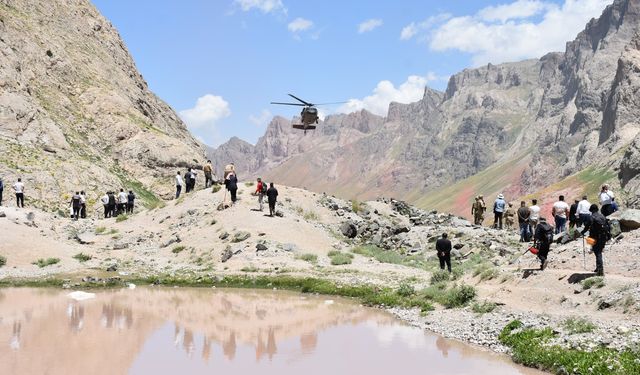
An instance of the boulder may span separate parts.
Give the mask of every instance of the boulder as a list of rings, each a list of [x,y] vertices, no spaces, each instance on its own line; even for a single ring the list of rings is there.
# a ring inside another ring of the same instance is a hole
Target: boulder
[[[96,236],[94,232],[81,232],[83,233],[78,233],[76,236],[77,241],[82,244],[92,244],[96,241]]]
[[[219,239],[224,240],[228,238],[229,237],[229,233],[225,231],[220,234]]]
[[[246,240],[252,235],[248,232],[244,231],[240,231],[238,232],[237,232],[233,235],[232,242],[237,243],[237,242],[241,242]]]
[[[221,257],[221,262],[224,263],[230,259],[233,255],[233,252],[230,246],[227,246],[223,251]]]
[[[268,248],[265,244],[261,243],[258,243],[256,246],[256,251],[266,251]]]
[[[356,225],[352,222],[345,222],[341,224],[340,229],[341,232],[345,237],[350,238],[355,238],[357,235],[358,231]]]
[[[6,213],[4,211],[0,211],[0,218],[6,218]]]
[[[295,244],[287,243],[285,244],[283,244],[282,247],[283,250],[289,252],[294,252],[298,250],[297,246]]]
[[[618,221],[622,231],[629,231],[633,230],[640,229],[640,210],[636,209],[627,209],[622,211],[619,211],[609,216],[610,221],[614,219]]]

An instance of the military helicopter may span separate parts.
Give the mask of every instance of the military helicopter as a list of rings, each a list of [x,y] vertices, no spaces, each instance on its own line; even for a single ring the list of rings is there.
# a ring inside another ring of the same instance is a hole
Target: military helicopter
[[[295,129],[299,129],[304,131],[304,134],[306,134],[307,130],[312,130],[316,129],[316,124],[318,124],[318,111],[315,107],[320,105],[341,104],[347,102],[340,102],[324,103],[316,104],[310,103],[299,98],[291,94],[287,94],[291,97],[300,102],[301,103],[270,102],[272,103],[270,104],[281,105],[302,106],[303,108],[300,115],[302,124],[294,124],[291,126]]]

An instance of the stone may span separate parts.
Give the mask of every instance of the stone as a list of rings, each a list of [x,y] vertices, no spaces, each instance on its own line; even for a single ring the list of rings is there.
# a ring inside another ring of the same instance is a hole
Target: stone
[[[234,233],[234,234],[231,240],[232,242],[236,243],[244,241],[251,237],[251,235],[249,232],[245,231],[241,231]]]
[[[224,263],[228,261],[233,255],[233,252],[230,246],[227,246],[223,251],[221,255],[221,262]]]
[[[117,264],[113,264],[109,266],[106,270],[108,272],[115,272],[119,269],[118,268]]]
[[[125,249],[129,247],[129,244],[125,242],[117,242],[112,245],[113,250],[120,250]]]
[[[357,236],[358,232],[356,225],[352,222],[348,221],[350,222],[343,222],[340,226],[340,230],[343,235],[348,238],[354,238]]]
[[[76,240],[81,244],[92,244],[96,241],[96,236],[94,232],[90,232],[86,232],[78,233],[76,236]]]
[[[181,241],[180,237],[176,234],[173,234],[168,240],[161,244],[161,248],[165,248],[171,246],[172,244],[181,242]]]
[[[283,243],[282,248],[283,250],[289,252],[296,252],[298,251],[298,247],[294,244],[288,243],[284,244]]]
[[[265,244],[261,243],[258,243],[256,246],[256,251],[266,251],[268,248]]]
[[[229,233],[225,231],[224,231],[219,235],[219,239],[222,240],[224,240],[228,238],[229,237]]]
[[[4,211],[0,211],[0,218],[6,218],[7,216],[5,212]]]
[[[627,231],[635,230],[640,228],[640,209],[624,209],[626,210],[619,211],[609,216],[610,221],[614,219],[618,221],[622,230]]]
[[[616,331],[620,334],[626,334],[630,332],[630,329],[628,327],[624,326],[621,325],[616,328]]]

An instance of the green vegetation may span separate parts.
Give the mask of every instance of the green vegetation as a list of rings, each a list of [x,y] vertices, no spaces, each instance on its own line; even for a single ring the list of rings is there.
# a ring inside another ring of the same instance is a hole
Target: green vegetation
[[[331,264],[334,265],[343,265],[350,264],[352,263],[353,255],[349,253],[345,253],[338,251],[333,250],[335,251],[330,251],[327,255],[331,260]]]
[[[450,273],[446,270],[436,270],[432,275],[430,280],[430,284],[432,285],[440,283],[449,281],[450,279]]]
[[[480,280],[483,281],[490,280],[499,277],[499,272],[497,268],[487,263],[482,263],[475,268],[473,272],[473,276],[475,277],[479,276]]]
[[[511,322],[504,328],[499,337],[501,343],[511,348],[514,361],[530,367],[534,367],[557,374],[569,374],[576,375],[583,374],[616,375],[640,374],[640,353],[629,350],[621,352],[603,347],[598,347],[591,351],[586,351],[564,348],[557,345],[551,345],[550,341],[557,336],[550,328],[542,329],[525,328],[522,322],[517,320]]]
[[[362,203],[357,201],[358,200],[355,200],[351,201],[351,206],[352,210],[354,213],[358,213],[362,211],[363,209],[364,208]]]
[[[585,290],[593,288],[601,288],[605,286],[604,278],[602,277],[593,277],[585,279],[581,283],[581,284],[584,290]]]
[[[172,253],[177,254],[178,254],[184,250],[185,250],[186,247],[181,245],[177,246],[176,246],[172,249]]]
[[[396,291],[396,293],[400,296],[405,297],[409,297],[416,294],[415,288],[410,284],[405,282],[404,282],[402,283],[401,283]]]
[[[574,334],[588,333],[592,332],[597,328],[594,324],[587,320],[582,318],[568,318],[563,322],[563,326],[569,333]]]
[[[319,216],[316,212],[312,211],[305,211],[303,216],[306,221],[319,221]]]
[[[318,258],[316,254],[306,253],[305,254],[301,254],[295,257],[298,259],[306,261],[312,263],[316,263]]]
[[[151,191],[144,187],[142,183],[129,177],[128,173],[121,167],[117,165],[115,165],[109,170],[118,177],[125,188],[134,191],[137,198],[146,208],[151,209],[160,208],[165,206],[165,203]]]
[[[0,267],[4,266],[4,264],[5,266],[7,261],[6,257],[2,256],[0,256]]]
[[[350,252],[367,257],[373,258],[382,263],[397,264],[424,269],[427,269],[425,259],[419,255],[403,255],[396,251],[383,249],[374,245],[363,245],[352,248]]]
[[[244,272],[252,273],[259,272],[260,270],[260,269],[252,265],[248,266],[241,268],[241,271]]]
[[[51,258],[43,259],[41,258],[34,262],[32,264],[36,265],[41,268],[47,267],[47,266],[56,264],[60,262],[60,259],[58,258]]]
[[[216,184],[212,186],[212,193],[216,193],[220,191],[221,189],[221,185]]]
[[[454,284],[450,288],[446,282],[441,282],[432,285],[419,293],[425,299],[436,302],[448,308],[452,308],[465,306],[476,297],[476,290],[471,286],[463,284],[459,286]]]
[[[92,256],[90,255],[85,254],[81,252],[72,257],[82,263],[92,259]]]
[[[489,313],[493,311],[494,311],[497,306],[496,304],[488,301],[483,301],[485,302],[477,302],[472,305],[471,308],[474,313],[482,314]]]
[[[121,214],[116,217],[116,222],[121,222],[126,220],[130,217],[126,214]]]
[[[95,232],[96,235],[104,234],[106,232],[107,228],[103,226],[99,226],[101,227],[97,227],[94,232]]]
[[[247,187],[251,187],[254,186],[254,182],[245,182],[245,186]]]

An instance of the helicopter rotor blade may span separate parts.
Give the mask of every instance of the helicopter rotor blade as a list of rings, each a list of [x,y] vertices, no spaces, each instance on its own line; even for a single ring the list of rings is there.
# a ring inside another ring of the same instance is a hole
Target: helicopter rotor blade
[[[283,105],[300,106],[307,106],[307,105],[299,103],[292,103],[276,102],[272,102],[269,104]]]
[[[337,102],[321,103],[315,104],[315,106],[331,105],[338,104],[344,104],[349,102],[347,101],[340,101],[342,102]]]
[[[307,102],[291,94],[288,94],[288,95],[302,103],[303,103],[308,106],[313,106],[313,104]]]

